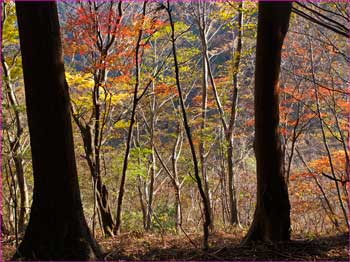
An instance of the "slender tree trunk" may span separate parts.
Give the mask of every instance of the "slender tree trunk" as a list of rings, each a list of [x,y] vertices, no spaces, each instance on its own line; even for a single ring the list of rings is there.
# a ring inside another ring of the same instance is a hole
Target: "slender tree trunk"
[[[91,173],[93,175],[93,179],[96,186],[97,194],[97,199],[98,207],[101,217],[104,234],[107,236],[113,236],[114,221],[110,206],[109,204],[107,187],[103,184],[101,174],[101,142],[102,136],[103,131],[101,125],[102,120],[101,118],[100,89],[100,85],[105,82],[107,71],[103,68],[99,73],[97,77],[98,80],[94,88],[93,94],[94,118],[94,133],[93,138],[94,164]],[[105,59],[105,55],[102,55],[101,61],[103,63]],[[89,134],[91,135],[91,131]]]
[[[207,44],[208,33],[207,22],[207,15],[206,13],[207,9],[206,2],[199,1],[197,4],[197,22],[199,29],[199,34],[201,42],[202,60],[202,91],[201,120],[200,133],[199,154],[199,158],[201,166],[201,170],[203,181],[204,192],[205,192],[208,203],[211,220],[210,225],[210,230],[213,231],[214,229],[214,220],[212,207],[211,194],[209,184],[209,180],[207,170],[207,157],[205,150],[206,145],[205,136],[205,132],[207,117],[207,111],[208,89],[208,63],[205,61],[208,55]]]
[[[257,202],[253,222],[245,239],[244,242],[259,241],[271,242],[286,241],[290,239],[290,206],[287,187],[284,179],[279,130],[278,132],[279,118],[278,84],[281,56],[281,52],[283,41],[288,29],[292,3],[288,2],[283,3],[279,2],[259,2],[259,10],[255,78],[255,142],[254,146],[257,164]]]
[[[233,152],[234,147],[233,134],[237,111],[238,91],[238,76],[242,45],[242,23],[243,15],[242,10],[243,4],[239,2],[238,8],[239,12],[237,18],[238,26],[235,49],[233,56],[233,87],[231,111],[229,122],[226,119],[224,109],[221,103],[217,90],[213,74],[211,69],[210,60],[208,52],[208,46],[205,27],[204,26],[204,22],[197,21],[200,28],[200,34],[202,46],[203,61],[206,65],[206,74],[209,74],[210,81],[213,89],[214,95],[219,112],[221,121],[225,134],[225,138],[228,145],[227,151],[228,171],[228,184],[229,197],[230,223],[234,225],[240,225],[237,207],[237,196],[235,184]]]
[[[25,224],[27,212],[28,202],[28,196],[27,187],[24,175],[23,162],[22,157],[20,156],[14,156],[14,161],[16,169],[16,174],[18,185],[20,197],[19,209],[18,222],[18,230],[19,234],[24,233],[25,228]]]
[[[16,7],[19,29],[25,88],[27,112],[31,144],[34,180],[33,200],[29,222],[23,239],[13,259],[44,260],[78,260],[95,259],[101,257],[101,252],[97,244],[91,235],[84,217],[80,195],[75,158],[68,92],[65,78],[57,8],[55,2],[32,3],[16,2]]]
[[[137,179],[137,186],[139,197],[140,204],[143,218],[143,227],[146,228],[146,216],[147,218],[146,211],[146,207],[144,203],[145,202],[143,197],[142,186],[142,182],[140,176],[138,176]]]
[[[12,157],[15,165],[16,173],[20,195],[20,206],[18,224],[18,229],[19,233],[23,233],[25,229],[25,222],[27,214],[28,200],[28,195],[26,183],[24,174],[23,161],[21,149],[21,140],[23,133],[23,127],[20,114],[18,101],[13,88],[11,77],[11,72],[5,60],[3,50],[1,50],[1,55],[2,69],[4,76],[4,80],[7,91],[7,98],[15,116],[16,133],[14,138],[12,140],[9,136]],[[2,31],[3,29],[3,23],[2,25]]]
[[[83,123],[73,112],[73,118],[75,122],[78,126],[83,139],[85,155],[85,158],[88,164],[89,168],[93,181],[96,195],[98,211],[101,217],[102,227],[105,236],[113,236],[114,220],[111,209],[110,204],[108,197],[108,191],[106,186],[102,181],[99,161],[100,163],[100,155],[96,156],[96,149],[95,142],[93,138],[92,131],[90,125]]]
[[[341,229],[339,227],[339,223],[337,217],[337,216],[334,212],[333,208],[330,201],[325,192],[322,186],[317,177],[318,176],[313,176],[313,178],[321,193],[327,206],[327,208],[323,203],[322,205],[328,217],[333,224],[336,228],[337,230]],[[309,173],[314,173],[308,165],[304,159],[302,155],[296,147],[295,149],[297,153],[297,154]]]
[[[6,211],[7,216],[7,220],[9,232],[10,233],[14,232],[13,217],[13,210],[12,206],[13,206],[12,202],[14,198],[13,193],[12,187],[12,183],[10,181],[11,171],[10,171],[7,163],[9,162],[6,163],[1,166],[3,167],[2,171],[4,175],[3,178],[6,179],[6,186],[7,186],[9,190],[9,195],[10,193],[8,200],[5,198],[3,199],[8,201],[6,201],[6,207],[7,213]]]
[[[98,5],[96,1],[88,1],[88,7],[81,6],[89,14],[89,18],[94,25],[93,33],[95,36],[95,45],[98,51],[92,63],[96,65],[102,65],[104,66],[94,68],[93,73],[94,85],[92,93],[92,100],[93,108],[91,116],[87,124],[73,112],[73,117],[81,132],[84,144],[85,156],[89,166],[94,185],[95,192],[94,193],[97,200],[98,213],[102,223],[102,229],[105,236],[113,236],[114,220],[110,205],[108,198],[108,190],[106,184],[103,183],[101,165],[102,156],[101,148],[104,135],[104,129],[106,126],[106,122],[110,112],[109,108],[110,104],[102,100],[100,94],[101,90],[104,90],[108,73],[108,67],[106,62],[110,53],[111,49],[113,49],[116,38],[116,34],[123,16],[122,7],[122,1],[115,2],[110,0],[108,11],[108,20],[105,20],[110,30],[101,32],[101,19],[100,15],[102,10],[102,5]],[[114,12],[118,18],[112,22],[112,15]],[[117,4],[116,8],[113,7]]]
[[[225,153],[224,132],[223,128],[220,128],[220,141],[219,145],[220,145],[219,151],[220,171],[220,176],[221,190],[222,214],[222,219],[224,226],[226,223],[229,218],[228,202],[227,193],[226,187],[227,188],[226,176],[225,159]]]
[[[114,220],[111,209],[110,204],[108,191],[106,186],[102,183],[101,178],[101,176],[97,176],[94,180],[97,180],[93,182],[95,182],[97,191],[97,198],[98,208],[101,219],[103,229],[105,236],[113,236]]]
[[[226,212],[226,193],[225,180],[225,176],[226,176],[224,163],[221,158],[220,161],[220,168],[219,172],[220,176],[220,182],[221,200],[221,209],[222,221],[223,225],[226,225],[227,221]]]
[[[13,221],[13,225],[15,237],[15,239],[16,249],[18,246],[18,215],[17,210],[18,206],[17,191],[17,187],[16,178],[12,170],[10,161],[8,159],[7,164],[7,166],[8,172],[10,176],[11,180],[10,185],[10,196],[12,201],[10,201],[10,210],[13,210],[13,216],[11,220]],[[13,200],[13,204],[11,203]]]
[[[101,217],[102,227],[105,236],[113,236],[114,220],[108,198],[108,191],[106,185],[103,183],[101,173],[101,152],[100,150],[102,142],[103,130],[103,124],[101,125],[102,120],[101,116],[99,88],[105,82],[107,71],[104,69],[97,71],[94,77],[95,81],[95,85],[92,93],[93,109],[91,120],[93,119],[93,123],[84,123],[82,119],[80,119],[76,113],[72,104],[72,109],[73,119],[79,128],[84,144],[85,158],[88,164],[92,178],[93,178],[94,188],[97,200],[97,205],[99,213]],[[105,59],[103,55],[102,55],[101,62]]]
[[[150,138],[151,156],[150,179],[148,187],[148,196],[147,207],[146,226],[145,228],[147,232],[151,229],[152,225],[152,207],[154,191],[154,185],[156,173],[156,161],[154,143],[154,139],[155,121],[154,116],[155,118],[154,112],[155,114],[155,100],[154,102],[155,97],[152,98],[153,102],[151,108],[151,115],[150,134]]]
[[[178,235],[181,231],[182,223],[182,219],[181,198],[181,186],[179,180],[178,170],[177,165],[179,157],[181,153],[183,142],[183,137],[180,125],[178,127],[178,132],[176,141],[173,148],[172,157],[172,169],[173,171],[172,182],[175,193],[175,199],[174,203],[175,211],[175,217],[176,231]]]
[[[151,157],[151,162],[150,179],[148,189],[149,187],[148,194],[147,208],[146,225],[146,230],[150,230],[152,225],[152,207],[154,190],[155,172],[156,174],[155,158],[153,142],[152,140],[151,152],[152,150]],[[154,136],[152,135],[151,135],[152,137]]]
[[[205,150],[205,133],[207,114],[206,115],[207,109],[207,85],[208,79],[207,75],[208,75],[207,65],[205,62],[205,55],[203,55],[202,76],[202,108],[201,131],[201,137],[199,147],[200,160],[201,166],[201,170],[203,181],[204,192],[205,192],[208,203],[210,216],[211,216],[211,221],[210,228],[213,232],[214,229],[213,218],[211,203],[211,194],[209,186],[209,180],[207,170],[207,158]]]
[[[232,139],[228,139],[227,153],[228,171],[228,182],[229,192],[230,220],[230,224],[233,225],[239,225],[239,221],[237,205],[237,194],[236,190],[235,181],[233,159],[233,141]]]
[[[1,211],[0,216],[0,222],[1,236],[5,236],[9,235],[9,232],[8,227],[7,229],[5,222],[4,224],[3,215]]]
[[[240,224],[237,206],[237,195],[235,183],[234,162],[234,143],[233,138],[234,128],[236,120],[238,99],[238,79],[239,67],[241,58],[242,46],[243,14],[243,4],[241,1],[238,5],[237,26],[236,36],[233,55],[233,66],[232,70],[233,76],[233,84],[232,101],[230,117],[229,123],[228,127],[226,131],[226,141],[228,145],[227,150],[228,174],[229,193],[230,211],[230,224],[233,225],[240,225]]]
[[[150,116],[150,124],[146,124],[149,130],[150,136],[151,160],[150,158],[151,163],[150,178],[148,189],[148,193],[149,191],[147,206],[148,206],[147,213],[146,225],[145,229],[150,230],[152,226],[152,209],[154,190],[154,186],[156,174],[156,169],[157,169],[156,165],[155,142],[155,131],[157,119],[157,113],[160,108],[157,105],[157,98],[155,90],[156,86],[155,80],[152,84],[151,96],[149,104]],[[153,63],[156,65],[154,70],[158,70],[158,65],[157,42],[155,39],[153,46]]]
[[[143,217],[143,227],[147,232],[147,219],[149,208],[147,199],[148,197],[148,190],[147,181],[144,180],[141,176],[142,175],[138,175],[137,178],[138,186],[137,184],[138,189],[139,197],[140,204]],[[136,135],[133,136],[133,140],[134,146],[140,148],[140,138],[139,125],[137,121],[135,131]],[[138,165],[141,166],[142,162],[140,154],[138,154],[137,161],[138,161]]]
[[[180,185],[178,184],[176,184],[176,187],[174,184],[175,194],[175,199],[174,203],[175,209],[175,220],[176,232],[178,235],[181,231],[182,223],[182,218],[181,201],[181,194]]]
[[[122,173],[117,202],[117,204],[116,221],[114,231],[115,235],[120,233],[121,221],[121,217],[122,205],[125,189],[126,176],[128,165],[131,146],[132,135],[134,127],[136,110],[137,104],[137,87],[134,94],[134,99],[132,113],[129,127],[127,140],[125,153],[124,157]]]
[[[171,180],[171,183],[173,187],[175,196],[174,206],[175,212],[175,225],[177,234],[181,233],[182,225],[182,220],[181,197],[181,184],[179,180],[177,165],[178,160],[181,153],[183,142],[183,137],[182,132],[179,124],[177,132],[177,138],[175,143],[173,147],[171,159],[172,161],[172,172],[169,170],[160,156],[158,152],[155,147],[155,152],[160,162],[160,163],[168,176]]]
[[[317,81],[316,78],[316,74],[315,74],[313,49],[312,44],[310,39],[309,38],[310,52],[310,57],[312,76],[313,81],[314,85],[314,92],[315,96],[316,110],[318,117],[321,130],[322,138],[323,143],[326,150],[329,164],[331,170],[331,174],[334,180],[335,185],[340,206],[348,229],[350,228],[349,220],[347,212],[343,203],[343,198],[342,200],[341,191],[338,182],[336,178],[335,170],[331,153],[328,143],[324,127],[324,122],[322,118],[321,108],[318,90],[316,86]]]
[[[139,58],[140,53],[141,43],[143,32],[142,26],[138,33],[138,37],[135,50],[136,77],[133,98],[133,104],[127,140],[125,153],[124,157],[123,166],[119,191],[117,202],[116,221],[114,231],[117,235],[120,231],[121,223],[121,219],[122,205],[125,189],[126,176],[128,167],[129,157],[131,146],[132,135],[135,122],[136,112],[139,100],[138,93],[140,82],[140,56]],[[146,13],[146,8],[147,2],[145,1],[143,5],[143,17]]]
[[[167,10],[169,17],[171,29],[171,38],[173,55],[175,70],[175,75],[176,83],[183,120],[184,127],[190,147],[194,169],[194,175],[203,206],[204,217],[203,228],[203,248],[208,250],[209,246],[208,240],[209,236],[209,228],[211,223],[210,208],[208,204],[208,200],[205,193],[200,175],[196,153],[193,141],[192,136],[191,130],[189,125],[183,97],[182,92],[180,81],[179,67],[177,58],[177,54],[175,40],[176,42],[175,35],[175,28],[174,23],[172,17],[170,5],[169,0],[167,3]]]
[[[288,159],[287,165],[287,169],[284,171],[286,172],[285,175],[287,186],[289,183],[292,163],[294,155],[295,148],[298,136],[297,131],[298,125],[299,127],[300,117],[300,103],[298,103],[297,108],[297,117],[295,125],[293,127],[293,131],[291,139],[291,144],[290,155]],[[287,149],[287,144],[285,146]]]

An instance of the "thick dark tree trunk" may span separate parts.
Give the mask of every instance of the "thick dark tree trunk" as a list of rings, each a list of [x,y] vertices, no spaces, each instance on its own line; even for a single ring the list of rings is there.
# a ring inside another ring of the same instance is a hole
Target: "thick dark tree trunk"
[[[283,41],[288,29],[290,15],[292,4],[291,2],[259,2],[259,9],[258,27],[255,78],[255,151],[257,166],[257,203],[253,222],[244,242],[257,241],[273,242],[290,240],[290,206],[287,188],[284,178],[282,166],[282,157],[279,132],[278,130],[279,118],[278,84],[281,56],[281,52]]]
[[[100,257],[101,251],[90,233],[83,214],[76,168],[69,104],[69,96],[65,81],[64,69],[56,2],[44,2],[40,3],[28,2],[16,2],[16,8],[19,28],[26,98],[27,113],[30,133],[34,180],[34,188],[30,219],[23,239],[13,259],[48,260],[78,260],[95,259]]]

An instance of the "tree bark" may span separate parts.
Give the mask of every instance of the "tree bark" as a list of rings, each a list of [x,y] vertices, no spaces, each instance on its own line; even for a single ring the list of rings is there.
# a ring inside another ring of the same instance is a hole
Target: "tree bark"
[[[138,38],[136,43],[135,54],[135,67],[136,75],[133,98],[133,103],[127,140],[126,142],[126,146],[123,164],[121,179],[117,201],[116,220],[114,231],[115,234],[119,234],[121,226],[121,219],[122,205],[125,189],[126,178],[128,166],[129,158],[131,148],[132,132],[133,134],[134,125],[136,121],[136,111],[140,97],[138,97],[138,94],[140,82],[140,56],[141,42],[143,34],[143,25],[138,32]],[[145,16],[146,12],[146,7],[147,3],[146,0],[143,4],[142,15]]]
[[[290,206],[287,187],[284,179],[280,138],[278,127],[279,121],[278,82],[280,68],[281,52],[283,41],[288,29],[292,2],[283,3],[279,2],[270,3],[264,2],[259,2],[259,9],[258,28],[256,57],[255,80],[255,142],[254,146],[257,165],[257,202],[253,222],[243,243],[254,241],[274,242],[281,241],[286,241],[290,239]]]
[[[56,2],[50,2],[37,3],[31,2],[16,2],[24,78],[28,121],[31,142],[34,182],[34,188],[30,219],[23,240],[12,259],[45,260],[79,260],[96,259],[102,256],[100,249],[91,235],[84,217],[79,188],[75,158],[70,114],[69,97],[65,78],[59,25]]]
[[[148,231],[151,229],[152,225],[152,208],[154,191],[154,187],[156,172],[156,164],[154,144],[154,123],[152,118],[151,131],[151,162],[150,179],[148,187],[148,199],[147,204],[146,221],[145,230]]]
[[[201,116],[200,131],[199,154],[200,165],[203,182],[204,191],[208,202],[209,211],[211,219],[210,230],[212,231],[214,230],[213,217],[211,203],[211,194],[209,186],[209,180],[207,170],[207,155],[205,151],[206,145],[205,136],[205,132],[207,117],[207,111],[208,89],[208,65],[206,62],[206,55],[208,54],[207,45],[208,32],[207,25],[206,3],[199,1],[197,4],[197,22],[199,29],[199,33],[201,42],[202,62],[202,95]]]
[[[166,9],[168,14],[171,28],[171,34],[172,50],[174,62],[176,83],[179,99],[183,121],[184,127],[186,134],[190,147],[193,165],[194,171],[194,177],[196,181],[198,190],[202,201],[203,207],[204,216],[203,229],[203,249],[207,250],[209,247],[208,239],[209,237],[209,228],[211,224],[210,207],[208,204],[209,203],[205,193],[201,178],[199,173],[198,160],[196,154],[195,147],[193,141],[192,134],[187,115],[180,82],[179,66],[177,58],[175,31],[174,21],[173,20],[169,1],[168,0]]]
[[[146,207],[144,203],[145,202],[144,199],[142,189],[142,183],[141,178],[139,175],[137,178],[137,186],[139,198],[141,210],[142,211],[143,223],[143,227],[145,230],[146,226]]]
[[[152,208],[154,192],[154,186],[156,174],[156,166],[155,145],[154,147],[155,142],[154,140],[156,119],[155,110],[156,112],[155,106],[156,102],[155,99],[155,95],[153,94],[151,100],[152,98],[152,101],[150,107],[150,113],[151,113],[149,129],[150,135],[150,146],[151,150],[150,163],[150,176],[149,181],[147,184],[148,194],[146,218],[145,229],[147,231],[151,230],[152,224]],[[154,85],[153,83],[152,88],[154,91]]]
[[[96,1],[89,1],[86,6],[82,4],[81,7],[85,8],[84,11],[88,13],[91,21],[95,26],[92,33],[95,37],[95,45],[97,48],[97,54],[93,55],[93,59],[92,64],[95,64],[93,72],[94,85],[92,91],[91,101],[93,106],[90,118],[86,123],[73,109],[73,117],[80,130],[84,142],[85,158],[89,166],[94,185],[94,195],[97,200],[98,211],[100,215],[102,224],[102,228],[105,236],[113,236],[114,220],[110,202],[108,199],[108,189],[102,178],[101,162],[102,158],[101,153],[103,143],[105,135],[105,129],[110,112],[109,108],[110,104],[102,99],[100,93],[106,85],[109,68],[105,63],[110,59],[111,51],[115,46],[117,28],[119,28],[123,13],[122,10],[122,1],[114,2],[110,0],[107,14],[105,11],[103,5],[97,5]],[[110,30],[106,32],[101,32],[100,28],[101,16],[108,14],[108,26]],[[118,17],[113,23],[111,17],[114,11]],[[95,52],[91,50],[91,55]],[[98,67],[95,65],[105,65]],[[102,38],[106,40],[101,41]],[[116,3],[117,7],[115,8]]]
[[[172,151],[172,167],[173,175],[171,178],[173,186],[175,193],[175,199],[174,203],[175,213],[175,221],[176,231],[178,235],[181,231],[182,223],[182,217],[181,196],[181,185],[179,179],[178,168],[177,164],[182,150],[183,141],[183,137],[181,128],[179,123],[177,134],[177,138]]]
[[[1,212],[0,215],[0,224],[1,232],[1,236],[5,236],[9,235],[9,231],[6,226],[3,220],[3,216]]]
[[[89,124],[84,124],[73,112],[73,118],[80,130],[84,145],[85,158],[88,164],[93,181],[94,185],[97,203],[98,210],[101,217],[102,227],[103,231],[106,236],[113,236],[114,223],[114,219],[111,211],[110,202],[108,198],[108,190],[106,186],[102,180],[100,162],[100,155],[99,151],[100,143],[96,145],[93,139],[92,130]],[[95,154],[97,150],[98,154]]]
[[[233,134],[234,132],[234,126],[236,121],[238,98],[238,79],[239,67],[241,58],[242,46],[243,16],[243,4],[241,1],[238,5],[237,26],[237,33],[233,55],[233,84],[232,101],[230,117],[228,129],[225,133],[226,133],[226,141],[228,145],[227,150],[228,172],[229,195],[230,207],[230,225],[240,225],[238,210],[237,205],[237,195],[235,183],[234,162],[234,154],[233,156],[234,142]]]
[[[220,100],[211,67],[208,49],[207,33],[204,26],[206,23],[198,21],[198,23],[200,30],[200,35],[202,47],[202,52],[206,70],[204,70],[204,74],[209,74],[209,78],[212,86],[216,103],[225,135],[227,146],[228,178],[229,207],[230,213],[230,224],[240,226],[237,204],[237,196],[235,183],[234,164],[233,154],[234,152],[234,145],[233,134],[237,111],[238,91],[238,75],[241,55],[242,47],[242,33],[243,3],[238,3],[238,14],[237,18],[238,26],[235,48],[233,55],[233,80],[232,103],[229,121],[227,121],[223,107]],[[206,185],[205,180],[203,185]],[[210,205],[210,197],[209,200],[209,207]]]
[[[23,125],[21,119],[21,113],[20,113],[18,100],[14,91],[11,75],[11,70],[5,59],[5,55],[3,50],[4,46],[2,44],[1,53],[2,73],[3,73],[7,96],[10,107],[14,114],[15,130],[15,134],[13,140],[9,134],[9,139],[12,156],[15,166],[20,195],[20,206],[18,224],[18,229],[19,233],[23,233],[25,229],[25,223],[27,215],[28,197],[26,181],[24,176],[23,159],[21,149],[22,145],[23,146],[21,141],[23,133]],[[3,3],[3,15],[1,25],[2,30],[4,30],[4,25],[5,25],[7,16],[6,3]],[[17,52],[13,58],[15,62],[15,58],[19,56]]]
[[[16,154],[13,159],[15,164],[16,170],[16,175],[19,189],[20,197],[19,215],[18,220],[18,231],[20,234],[24,232],[25,228],[26,216],[27,218],[28,197],[27,186],[24,174],[23,161],[22,157],[20,155],[19,148],[18,148],[13,152]],[[15,148],[18,146],[14,146]]]

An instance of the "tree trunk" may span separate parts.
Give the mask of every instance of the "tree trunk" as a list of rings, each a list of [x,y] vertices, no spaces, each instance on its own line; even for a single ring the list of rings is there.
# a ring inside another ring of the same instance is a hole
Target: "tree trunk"
[[[178,234],[181,232],[182,220],[181,200],[181,196],[180,185],[176,184],[176,187],[174,184],[175,194],[175,199],[174,203],[175,211],[175,221],[176,233]]]
[[[100,166],[99,162],[100,156],[96,157],[96,149],[93,149],[96,147],[93,137],[91,128],[89,124],[85,124],[76,117],[73,112],[73,118],[80,130],[83,141],[84,146],[85,158],[88,164],[93,181],[96,192],[97,205],[100,216],[101,216],[102,228],[106,236],[113,236],[114,220],[108,198],[108,191],[105,185],[102,180]]]
[[[25,229],[25,223],[26,219],[28,202],[28,198],[27,187],[24,175],[23,162],[22,157],[17,155],[15,156],[14,157],[14,161],[16,169],[16,175],[19,189],[20,197],[19,209],[18,222],[18,231],[19,233],[23,233]],[[15,152],[19,152],[18,148]]]
[[[209,247],[208,239],[209,237],[209,228],[211,224],[210,207],[208,204],[208,200],[205,193],[200,175],[196,153],[195,147],[193,142],[191,129],[189,123],[185,107],[180,81],[179,66],[177,58],[177,54],[175,40],[176,42],[175,33],[175,28],[171,12],[169,0],[166,8],[168,13],[171,29],[171,34],[172,50],[174,62],[176,83],[179,99],[185,132],[190,146],[191,153],[194,171],[194,175],[197,185],[198,190],[202,201],[203,207],[204,216],[203,229],[203,249],[207,250]]]
[[[146,207],[144,203],[145,202],[143,196],[142,188],[142,184],[141,177],[139,176],[137,176],[137,186],[139,198],[142,214],[143,220],[143,224],[144,230],[146,227],[146,216],[147,218],[146,211]]]
[[[107,236],[113,236],[114,222],[114,221],[110,206],[109,204],[108,191],[106,187],[102,182],[101,180],[101,176],[97,176],[96,179],[97,199],[98,207],[101,218],[102,225],[104,233]]]
[[[5,236],[9,235],[9,231],[6,226],[3,220],[3,216],[1,211],[0,216],[0,222],[1,236]]]
[[[200,133],[199,154],[199,158],[201,166],[201,172],[203,180],[203,184],[205,195],[206,193],[207,204],[209,208],[208,212],[209,212],[211,218],[210,223],[210,230],[214,232],[214,220],[212,208],[211,194],[209,186],[209,180],[207,170],[207,156],[205,151],[206,145],[205,137],[205,133],[207,117],[207,111],[208,89],[208,64],[206,61],[206,56],[208,56],[207,43],[208,34],[207,17],[206,10],[207,10],[205,2],[200,2],[200,0],[197,4],[197,22],[199,29],[199,34],[201,42],[202,62],[202,95],[201,116]]]
[[[182,149],[183,142],[183,138],[181,128],[179,124],[178,128],[176,141],[173,147],[172,154],[172,172],[173,170],[172,182],[175,193],[175,199],[174,203],[175,213],[175,224],[177,235],[181,232],[182,222],[182,218],[181,197],[181,185],[179,181],[179,178],[177,165]]]
[[[229,138],[228,138],[226,142],[228,142],[227,151],[228,171],[228,178],[229,196],[229,200],[230,220],[230,224],[233,225],[239,225],[239,219],[237,207],[237,195],[236,191],[234,171],[233,168],[234,168],[233,163],[233,140]]]
[[[226,221],[229,216],[228,203],[227,192],[226,188],[227,188],[226,176],[225,161],[225,150],[224,135],[224,131],[222,127],[220,130],[220,141],[219,154],[220,168],[220,172],[219,170],[220,176],[221,197],[222,213],[222,222],[225,226],[227,221]]]
[[[228,130],[226,130],[226,141],[228,145],[227,151],[228,173],[229,194],[230,210],[230,225],[240,225],[239,216],[237,206],[237,195],[235,183],[234,162],[233,156],[234,148],[234,143],[233,139],[234,127],[236,121],[238,98],[238,79],[239,67],[241,58],[242,46],[243,16],[243,4],[241,1],[238,5],[237,28],[237,33],[233,55],[233,84],[232,101],[230,118],[229,123]]]
[[[15,116],[16,133],[14,139],[11,139],[9,134],[10,145],[12,154],[12,158],[14,162],[16,170],[16,177],[17,177],[20,195],[20,206],[18,224],[18,229],[19,233],[23,233],[25,229],[25,222],[27,214],[28,198],[27,188],[24,174],[23,161],[21,149],[21,140],[23,133],[23,128],[19,109],[19,104],[15,93],[13,87],[11,77],[11,72],[7,63],[6,63],[3,50],[1,50],[1,55],[2,69],[4,76],[4,82],[7,89],[6,91],[9,103],[12,109]],[[2,23],[2,31],[3,29],[4,23]]]
[[[140,97],[138,97],[138,93],[140,82],[140,60],[139,53],[140,55],[141,42],[143,34],[143,25],[138,32],[138,37],[135,50],[135,66],[136,76],[134,89],[132,110],[131,114],[130,123],[128,131],[128,135],[127,139],[122,172],[121,179],[117,201],[116,220],[114,230],[114,234],[119,234],[121,226],[121,219],[122,205],[124,196],[126,179],[127,172],[130,152],[131,148],[131,143],[134,126],[135,122],[136,115],[136,111]],[[146,7],[147,3],[145,0],[142,11],[143,17],[146,13]]]
[[[148,231],[151,229],[152,225],[152,207],[154,191],[154,186],[156,169],[155,162],[154,144],[153,141],[153,134],[151,134],[152,139],[151,152],[152,150],[151,157],[151,164],[150,179],[148,189],[148,199],[147,204],[146,221],[146,225],[145,230]]]
[[[255,78],[255,142],[254,146],[257,165],[257,202],[253,222],[247,235],[244,242],[259,241],[271,242],[286,241],[290,239],[290,206],[287,187],[284,178],[282,168],[282,159],[279,130],[278,131],[279,121],[278,81],[281,57],[281,52],[283,41],[288,29],[292,2],[281,3],[275,2],[276,3],[259,2],[259,9]]]
[[[115,225],[113,216],[108,198],[108,189],[102,178],[101,161],[102,160],[101,151],[105,134],[106,122],[111,112],[107,108],[111,105],[105,100],[101,99],[101,89],[106,86],[106,80],[109,71],[105,61],[108,61],[116,39],[116,32],[122,18],[122,2],[119,0],[117,9],[114,9],[115,2],[110,2],[109,8],[109,12],[115,11],[118,15],[118,19],[112,23],[111,19],[108,20],[108,26],[110,30],[107,32],[101,32],[100,28],[102,9],[102,5],[97,5],[97,2],[89,2],[89,7],[83,7],[88,14],[89,12],[89,17],[95,25],[92,34],[95,34],[95,44],[98,48],[98,52],[91,62],[96,65],[102,65],[104,66],[94,67],[93,73],[94,85],[92,90],[91,99],[93,106],[91,116],[87,123],[73,111],[73,117],[81,132],[84,144],[85,156],[89,166],[94,185],[94,195],[97,200],[97,205],[102,224],[102,229],[105,236],[113,236],[113,230]],[[99,41],[103,38],[105,41]]]
[[[209,186],[209,180],[207,170],[207,157],[205,151],[205,133],[207,114],[206,115],[207,109],[207,85],[208,81],[207,77],[208,73],[207,64],[205,61],[205,52],[207,52],[203,45],[202,50],[203,55],[202,56],[203,61],[202,70],[202,104],[201,128],[200,133],[201,131],[201,136],[199,146],[200,161],[201,165],[201,170],[203,181],[204,192],[205,192],[208,203],[209,211],[211,219],[210,230],[212,231],[214,230],[213,217],[211,203],[211,194]],[[207,36],[202,36],[205,37]]]
[[[146,221],[145,230],[148,231],[151,229],[152,225],[152,209],[154,190],[154,186],[156,174],[156,162],[155,149],[154,144],[155,144],[154,140],[155,124],[155,96],[153,96],[152,101],[151,111],[150,136],[151,157],[150,164],[151,165],[150,170],[150,180],[148,185],[148,197],[147,204]]]
[[[31,144],[33,166],[34,184],[33,200],[30,218],[24,237],[13,259],[44,260],[80,260],[95,259],[101,257],[101,252],[97,244],[91,235],[84,217],[80,195],[75,158],[69,104],[69,96],[65,79],[57,7],[55,2],[32,3],[16,2],[16,7],[19,29],[25,88],[27,112]]]

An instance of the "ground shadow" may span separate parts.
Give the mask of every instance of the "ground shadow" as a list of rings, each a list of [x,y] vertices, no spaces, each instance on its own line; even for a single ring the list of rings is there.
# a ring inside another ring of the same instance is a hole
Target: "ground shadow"
[[[272,245],[258,243],[245,246],[240,246],[238,240],[231,237],[219,235],[215,235],[211,237],[211,248],[206,252],[196,248],[194,244],[200,246],[200,237],[194,238],[191,244],[184,236],[182,239],[182,244],[175,240],[168,242],[163,239],[163,243],[159,241],[159,246],[155,246],[156,242],[141,240],[141,237],[138,245],[134,245],[134,251],[130,246],[121,245],[115,248],[115,246],[107,253],[105,258],[108,260],[251,260],[314,260],[349,261],[349,234],[338,235],[325,237],[310,240],[300,239],[295,239],[287,243],[283,243]]]

